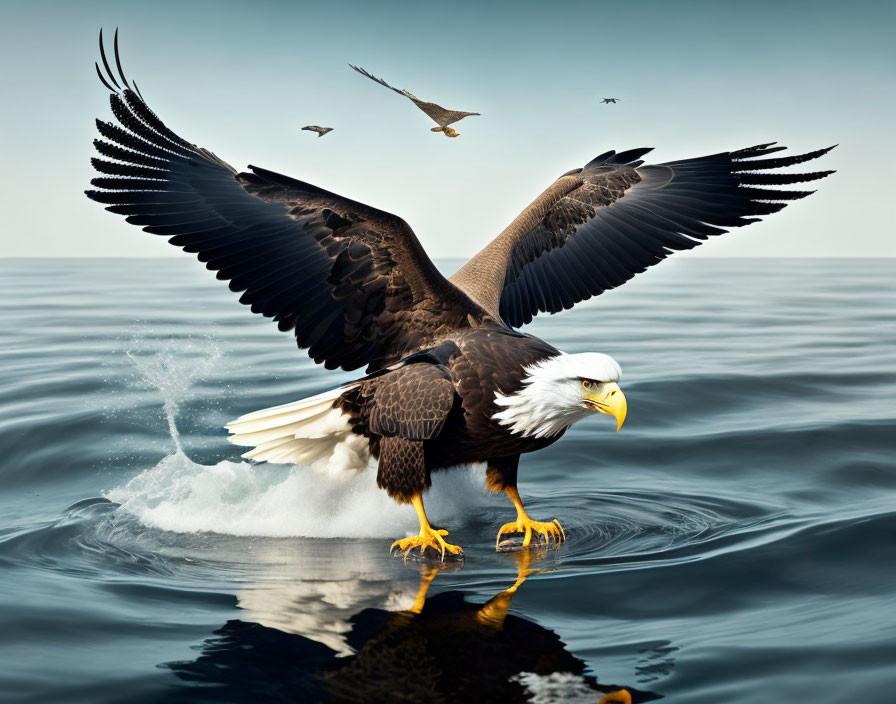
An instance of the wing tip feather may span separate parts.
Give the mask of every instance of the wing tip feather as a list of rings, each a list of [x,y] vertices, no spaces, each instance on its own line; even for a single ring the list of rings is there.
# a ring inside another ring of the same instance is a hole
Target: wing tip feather
[[[109,78],[111,82],[118,90],[112,89],[104,79],[103,83],[114,93],[117,93],[121,88],[114,76],[107,58],[104,45],[103,34],[103,30],[101,26],[99,33],[99,42],[100,56],[108,78]],[[117,27],[116,29],[116,37],[117,35]]]
[[[643,147],[626,150],[618,153],[614,150],[610,150],[600,154],[587,163],[584,168],[606,165],[630,165],[654,149],[653,147]]]

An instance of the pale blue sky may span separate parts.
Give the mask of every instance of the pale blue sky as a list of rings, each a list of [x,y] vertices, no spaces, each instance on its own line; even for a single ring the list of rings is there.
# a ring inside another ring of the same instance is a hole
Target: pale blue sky
[[[210,149],[239,169],[250,163],[279,171],[399,214],[409,222],[433,257],[466,256],[476,252],[557,176],[609,148],[657,147],[648,159],[660,161],[701,155],[776,140],[800,151],[840,143],[817,167],[840,171],[817,185],[820,192],[759,224],[731,233],[686,256],[896,256],[892,221],[896,58],[892,37],[896,11],[894,2],[571,2],[559,3],[401,2],[0,2],[0,6],[0,92],[3,104],[0,256],[159,256],[179,254],[161,239],[141,232],[82,196],[91,176],[93,117],[109,118],[107,94],[94,75],[98,29],[120,27],[123,64],[156,112],[182,137]],[[457,124],[461,137],[454,140],[429,132],[430,122],[410,102],[349,70],[350,61],[423,98],[483,114]],[[307,123],[330,125],[336,130],[321,140],[297,128]],[[602,96],[620,96],[618,105],[599,105]]]

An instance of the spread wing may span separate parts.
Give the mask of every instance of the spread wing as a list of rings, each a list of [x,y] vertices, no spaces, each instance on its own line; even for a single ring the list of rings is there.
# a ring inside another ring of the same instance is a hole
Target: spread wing
[[[786,206],[787,202],[807,196],[814,191],[772,189],[767,187],[817,180],[834,172],[791,173],[774,171],[822,156],[833,147],[799,155],[770,158],[758,158],[785,149],[772,143],[714,155],[656,165],[645,165],[638,159],[651,149],[637,149],[617,154],[613,151],[600,155],[585,166],[562,175],[501,234],[450,279],[487,310],[515,328],[531,321],[538,312],[554,313],[620,285],[677,250],[691,249],[710,237],[753,222]]]
[[[408,91],[394,87],[389,84],[384,80],[375,76],[362,68],[351,64],[348,64],[351,68],[362,75],[399,94],[409,98],[413,101],[417,102],[419,99]]]
[[[392,86],[382,79],[375,76],[364,69],[355,65],[349,64],[350,67],[362,75],[408,98],[422,111],[439,125],[445,126],[461,119],[467,116],[479,115],[479,113],[472,112],[451,110],[444,108],[438,104],[421,100],[408,91]]]
[[[98,74],[109,89],[114,122],[96,121],[103,139],[93,141],[101,157],[92,160],[101,175],[87,195],[148,232],[166,237],[172,244],[194,254],[230,286],[253,311],[276,320],[281,331],[293,330],[299,346],[328,368],[379,368],[421,348],[446,329],[467,324],[467,314],[482,311],[439,274],[407,224],[401,218],[294,179],[255,166],[240,174],[215,155],[184,140],[163,124],[125,79],[118,57],[117,32],[115,50],[118,79],[110,69],[99,35],[104,74],[97,63]]]

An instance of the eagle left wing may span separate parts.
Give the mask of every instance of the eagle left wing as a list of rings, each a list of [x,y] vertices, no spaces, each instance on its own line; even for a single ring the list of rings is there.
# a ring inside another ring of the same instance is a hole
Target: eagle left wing
[[[620,285],[677,250],[691,249],[710,237],[753,222],[786,206],[787,202],[807,196],[814,191],[765,188],[820,179],[834,172],[792,173],[771,171],[820,157],[832,148],[777,158],[757,158],[784,149],[771,143],[709,156],[648,166],[639,159],[651,149],[603,153],[583,167],[564,174],[532,203],[500,235],[449,279],[489,312],[515,328],[527,323],[539,312],[554,313]]]
[[[97,63],[97,72],[109,92],[115,122],[96,121],[102,138],[93,142],[101,157],[91,160],[102,176],[93,179],[88,196],[148,232],[166,237],[170,243],[194,254],[230,286],[253,311],[275,320],[282,331],[293,330],[299,347],[309,349],[310,357],[329,368],[376,370],[422,348],[444,330],[467,325],[468,315],[482,315],[482,311],[438,272],[410,228],[401,218],[298,180],[256,167],[240,174],[216,155],[181,138],[161,121],[124,77],[118,57],[116,32],[115,55],[118,79],[110,68],[99,36],[104,73]]]

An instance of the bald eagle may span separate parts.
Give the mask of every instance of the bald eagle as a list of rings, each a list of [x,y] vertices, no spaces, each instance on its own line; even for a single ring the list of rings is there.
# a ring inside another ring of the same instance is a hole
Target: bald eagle
[[[240,173],[211,152],[190,143],[168,128],[124,77],[115,42],[116,76],[110,69],[100,37],[102,79],[109,91],[114,122],[97,121],[95,169],[101,173],[86,195],[132,223],[197,256],[256,313],[274,319],[282,331],[293,330],[299,347],[328,369],[365,370],[367,375],[323,394],[243,416],[228,425],[231,442],[251,448],[242,457],[280,463],[324,463],[339,472],[365,469],[372,458],[378,461],[376,481],[395,501],[413,504],[419,518],[420,534],[392,544],[402,551],[434,549],[442,557],[463,552],[428,522],[422,498],[433,472],[473,463],[486,463],[486,487],[506,494],[517,510],[517,518],[501,527],[498,534],[521,533],[526,547],[535,535],[547,542],[565,540],[560,523],[535,521],[527,515],[516,487],[520,455],[552,445],[575,422],[596,412],[611,415],[621,428],[627,409],[618,362],[601,353],[568,354],[519,329],[539,313],[554,313],[620,285],[673,253],[775,212],[812,191],[766,188],[821,179],[832,171],[797,173],[777,171],[824,155],[830,148],[799,155],[764,158],[785,148],[768,144],[652,166],[640,160],[650,149],[606,152],[559,177],[489,244],[448,280],[440,274],[402,218],[305,182],[254,166]]]
[[[439,126],[431,128],[431,132],[442,132],[445,136],[454,138],[460,136],[450,125],[468,116],[479,116],[481,113],[445,109],[438,104],[421,100],[408,91],[393,87],[382,79],[375,76],[360,67],[349,64],[350,67],[362,75],[410,99],[415,105],[435,122]]]

